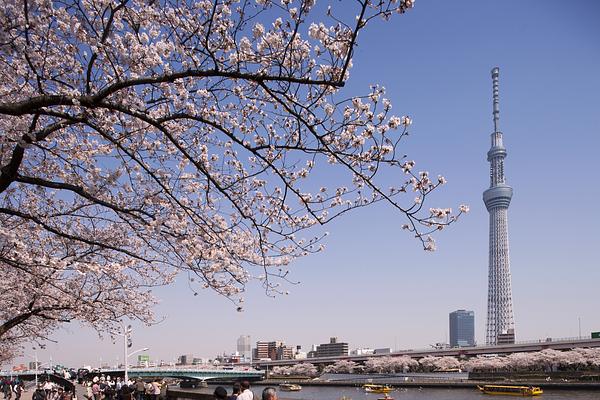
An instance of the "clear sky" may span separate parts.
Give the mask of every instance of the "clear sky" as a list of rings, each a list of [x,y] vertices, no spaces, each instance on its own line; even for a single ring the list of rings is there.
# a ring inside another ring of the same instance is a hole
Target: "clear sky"
[[[249,287],[244,313],[238,313],[230,302],[207,290],[194,297],[183,279],[174,286],[155,292],[163,300],[156,311],[165,321],[153,327],[135,326],[133,350],[149,346],[151,359],[171,361],[182,353],[211,358],[217,353],[234,351],[238,335],[249,334],[255,340],[279,340],[306,348],[336,335],[352,347],[422,348],[448,339],[448,312],[463,308],[475,311],[477,341],[484,343],[487,293],[488,243],[488,214],[480,196],[489,185],[487,154],[492,130],[490,69],[500,66],[500,125],[508,152],[505,168],[508,183],[515,189],[509,212],[509,229],[514,307],[517,340],[578,336],[579,319],[583,335],[600,329],[600,268],[597,250],[600,246],[599,184],[600,106],[600,1],[510,0],[417,1],[414,10],[387,23],[376,22],[360,36],[347,93],[364,93],[373,82],[384,85],[398,115],[409,114],[415,121],[403,151],[418,162],[416,169],[444,175],[449,183],[433,197],[430,206],[470,205],[471,213],[437,237],[437,252],[428,253],[400,227],[405,222],[388,207],[380,206],[355,212],[329,226],[326,252],[294,262],[291,276],[302,284],[289,286],[290,295],[273,299],[265,296],[259,287]],[[38,353],[41,361],[55,360],[74,366],[122,360],[122,344],[99,340],[96,333],[72,323],[53,337],[59,342]]]

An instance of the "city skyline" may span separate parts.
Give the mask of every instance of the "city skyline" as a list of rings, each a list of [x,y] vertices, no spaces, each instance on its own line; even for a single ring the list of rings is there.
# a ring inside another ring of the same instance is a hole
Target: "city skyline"
[[[183,277],[172,287],[155,290],[161,301],[155,312],[163,322],[150,328],[134,323],[133,348],[150,347],[149,354],[158,359],[192,353],[205,357],[233,349],[238,336],[245,333],[255,339],[281,338],[306,348],[336,335],[356,347],[419,348],[447,340],[447,314],[456,308],[474,310],[477,316],[475,334],[478,343],[484,343],[487,276],[487,212],[481,201],[481,191],[489,185],[484,153],[489,149],[489,69],[498,64],[502,70],[502,83],[503,125],[511,151],[508,173],[518,192],[511,204],[511,252],[517,340],[577,336],[580,317],[583,335],[600,328],[597,312],[600,302],[592,293],[600,277],[594,252],[599,236],[594,227],[600,223],[595,207],[600,191],[592,181],[598,168],[595,151],[599,144],[600,120],[598,94],[600,90],[598,28],[592,16],[600,9],[595,3],[565,5],[561,2],[535,2],[507,4],[480,2],[455,3],[418,1],[415,8],[392,24],[376,24],[360,38],[348,89],[362,89],[375,82],[384,85],[397,113],[410,115],[414,121],[411,135],[407,138],[405,152],[417,161],[416,169],[444,175],[449,181],[433,198],[434,206],[470,205],[471,212],[439,236],[436,253],[425,253],[411,236],[400,229],[402,222],[388,210],[378,206],[339,220],[329,226],[325,252],[293,263],[290,277],[301,284],[287,284],[290,296],[266,297],[260,287],[249,287],[243,313],[237,313],[231,302],[208,291],[194,297]],[[71,324],[53,336],[59,344],[48,343],[47,350],[38,352],[41,360],[57,359],[77,365],[87,360],[114,360],[121,355],[122,343],[98,340],[95,332]],[[593,211],[581,216],[576,210]],[[411,38],[404,41],[379,38]]]

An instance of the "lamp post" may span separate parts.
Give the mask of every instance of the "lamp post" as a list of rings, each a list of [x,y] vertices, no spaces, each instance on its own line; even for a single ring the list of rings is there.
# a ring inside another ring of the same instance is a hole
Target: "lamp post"
[[[127,346],[125,346],[125,364],[124,368],[125,372],[124,379],[125,384],[127,384],[128,380],[128,357],[140,352],[149,350],[149,348],[148,347],[140,349],[139,349],[128,354],[127,353]]]
[[[39,367],[46,365],[50,366],[50,363],[45,363],[39,364],[36,356],[36,361],[35,378],[35,384],[37,389],[38,383]]]
[[[127,386],[128,382],[128,348],[132,346],[131,335],[132,330],[131,325],[128,325],[126,329],[123,323],[122,325],[123,329],[122,328],[124,340],[124,381]]]
[[[36,389],[38,386],[38,376],[39,364],[37,352],[36,350],[35,355],[35,381]]]
[[[39,367],[38,362],[38,357],[37,350],[36,350],[33,355],[28,354],[29,357],[33,357],[35,360],[35,383],[37,389],[38,383],[38,371]]]
[[[37,349],[34,348],[35,351],[34,354],[35,355],[27,354],[29,357],[33,357],[35,360],[35,368],[34,372],[35,376],[35,383],[37,389],[38,383],[39,367],[41,367],[43,365],[47,365],[51,366],[51,362],[47,363],[40,364],[39,361],[38,356]]]

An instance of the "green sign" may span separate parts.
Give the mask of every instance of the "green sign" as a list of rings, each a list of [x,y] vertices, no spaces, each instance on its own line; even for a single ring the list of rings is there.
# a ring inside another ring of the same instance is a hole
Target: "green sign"
[[[591,332],[591,338],[600,338],[600,332]]]
[[[149,362],[150,360],[150,356],[148,355],[138,355],[138,363]]]

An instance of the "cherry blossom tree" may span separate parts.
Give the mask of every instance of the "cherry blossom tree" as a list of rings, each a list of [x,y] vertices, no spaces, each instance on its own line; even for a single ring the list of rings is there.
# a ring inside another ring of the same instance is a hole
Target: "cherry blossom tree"
[[[368,359],[365,363],[365,368],[367,372],[384,373],[405,372],[410,370],[413,371],[418,369],[419,365],[418,361],[408,356],[386,356],[382,357],[376,357]]]
[[[327,365],[323,370],[324,373],[330,373],[349,374],[354,373],[357,366],[356,362],[348,360],[339,360],[334,363],[335,364]]]
[[[279,375],[290,376],[288,375],[300,376],[313,377],[319,374],[317,367],[311,363],[306,362],[302,362],[291,366],[278,366],[273,368],[272,373],[275,375]]]
[[[290,367],[284,366],[277,366],[272,368],[272,375],[290,375],[289,368]]]
[[[478,357],[472,358],[462,363],[462,368],[469,371],[542,371],[547,372],[559,370],[577,370],[594,369],[600,367],[600,349],[596,348],[582,349],[584,348],[577,348],[572,350],[562,351],[551,349],[546,349],[538,352],[518,353],[514,353],[506,356],[488,357]]]
[[[17,355],[16,352],[17,349],[13,346],[12,347],[10,342],[6,342],[2,341],[4,342],[0,342],[0,366],[2,366],[5,362],[9,362],[10,361]]]
[[[460,369],[461,365],[460,361],[455,357],[451,356],[445,356],[437,359],[434,363],[435,370],[440,371],[445,371],[449,370]]]
[[[514,353],[506,356],[507,368],[514,370],[530,370],[536,367],[537,360],[536,353]]]
[[[436,365],[440,359],[440,357],[432,356],[425,356],[419,360],[420,369],[426,372],[433,372],[437,367]]]
[[[389,366],[389,362],[386,357],[371,357],[366,360],[364,364],[366,372],[373,373],[382,373],[387,371]]]
[[[463,363],[462,369],[470,372],[493,371],[498,371],[505,370],[507,365],[507,358],[498,356],[492,357],[482,356],[478,356],[469,359]]]
[[[600,369],[600,348],[575,348],[571,352],[575,353],[581,362],[583,367],[593,369]],[[585,359],[585,365],[583,362]]]
[[[376,19],[389,19],[412,8],[413,0],[359,0],[336,3],[327,9],[311,0],[193,0],[186,2],[171,0],[3,0],[0,10],[0,180],[0,262],[3,274],[0,313],[0,340],[15,343],[25,337],[45,339],[61,322],[78,320],[102,330],[125,317],[151,322],[152,287],[169,284],[177,274],[184,274],[195,295],[200,288],[210,288],[240,304],[246,283],[258,279],[269,296],[284,292],[288,264],[296,258],[321,250],[324,233],[316,228],[354,209],[385,201],[405,222],[404,227],[428,250],[436,249],[432,235],[469,209],[425,208],[425,198],[446,181],[415,170],[415,162],[404,157],[399,145],[409,132],[410,117],[393,115],[383,87],[374,85],[360,95],[345,90],[360,32]],[[389,172],[406,177],[390,188],[378,177]],[[322,184],[324,176],[335,176],[336,185],[329,187]]]

